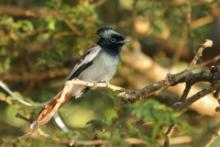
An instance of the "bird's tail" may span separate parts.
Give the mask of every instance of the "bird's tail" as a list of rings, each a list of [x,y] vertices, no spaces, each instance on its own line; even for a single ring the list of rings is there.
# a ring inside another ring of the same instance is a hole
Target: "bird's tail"
[[[31,128],[36,128],[46,123],[50,120],[63,104],[67,102],[72,96],[70,95],[66,95],[62,96],[62,91],[61,91],[48,102],[41,111],[36,120],[31,126]]]
[[[75,98],[79,97],[84,93],[82,92],[86,89],[85,86],[80,86],[82,85],[77,86],[73,84],[66,84],[62,91],[61,91],[48,102],[41,111],[36,120],[31,124],[31,128],[34,129],[38,128],[42,125],[47,123],[55,114],[63,104],[67,102],[71,97],[75,97]]]

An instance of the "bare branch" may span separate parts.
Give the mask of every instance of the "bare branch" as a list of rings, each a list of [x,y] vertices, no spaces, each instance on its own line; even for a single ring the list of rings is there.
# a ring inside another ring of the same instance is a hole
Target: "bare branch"
[[[171,125],[167,130],[167,132],[165,134],[164,147],[169,147],[170,145],[170,139],[169,139],[171,136],[174,130],[176,125]]]
[[[22,7],[12,6],[0,6],[0,15],[8,15],[15,16],[19,17],[17,16],[32,17],[42,17],[57,16],[57,12],[55,11],[47,11],[39,8],[37,9],[31,9]]]
[[[58,77],[62,77],[67,75],[70,71],[70,69],[66,68],[62,68],[64,69],[57,69],[49,70],[46,72],[30,73],[32,74],[28,73],[22,73],[21,75],[15,74],[10,74],[10,73],[6,75],[5,75],[1,78],[5,81],[39,81],[50,78]]]
[[[207,39],[198,50],[194,58],[188,68],[188,70],[190,70],[196,65],[198,61],[201,57],[203,52],[206,48],[212,47],[213,43],[213,41],[208,39]]]
[[[32,103],[28,102],[17,96],[5,85],[7,84],[4,84],[1,80],[0,82],[0,86],[6,93],[7,91],[7,95],[8,93],[12,98],[13,99],[18,102],[26,106],[33,107],[41,107],[47,104],[47,102],[43,103]]]
[[[99,88],[108,88],[114,91],[124,91],[124,88],[117,86],[106,83],[100,83],[88,82],[77,79],[73,79],[73,80],[68,81],[70,85],[76,85],[88,87]]]
[[[177,102],[176,106],[178,110],[180,110],[190,105],[194,102],[198,100],[204,96],[210,93],[219,88],[220,88],[220,83],[216,83],[218,84],[211,85],[204,89],[198,92],[192,96],[190,97],[186,100],[182,102]]]
[[[12,97],[12,99],[13,99],[18,102],[26,106],[31,107],[41,107],[45,106],[48,102],[42,103],[31,103],[26,101],[21,98],[16,96],[7,86],[8,85],[4,84],[1,80],[0,82],[0,87]],[[65,132],[68,132],[69,130],[66,126],[64,122],[62,120],[58,113],[56,113],[53,118],[54,118],[54,120],[56,124],[59,128]],[[16,117],[21,118],[25,120],[28,120],[28,122],[32,122],[30,120],[24,117],[20,114],[17,114]]]
[[[210,140],[206,143],[204,147],[211,147],[212,145],[220,135],[220,129],[219,125],[216,129],[215,127],[215,131],[212,136]]]

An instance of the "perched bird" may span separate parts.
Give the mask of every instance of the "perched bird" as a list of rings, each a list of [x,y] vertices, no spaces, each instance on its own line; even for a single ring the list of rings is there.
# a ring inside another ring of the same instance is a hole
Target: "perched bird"
[[[70,80],[74,78],[77,78],[84,81],[93,82],[109,82],[112,78],[116,71],[118,63],[119,63],[120,53],[122,47],[127,41],[123,36],[111,28],[100,28],[100,29],[96,31],[100,38],[98,42],[97,41],[97,45],[87,50],[87,51],[83,56],[80,63],[75,66],[72,71],[67,78],[67,80]],[[77,90],[75,94],[76,99],[77,98],[81,95],[79,91]]]
[[[117,32],[113,29],[108,27],[104,27],[97,30],[97,35],[100,37],[97,43],[97,45],[87,50],[87,52],[82,56],[81,61],[81,62],[75,65],[75,66],[67,78],[67,80],[70,80],[76,78],[84,81],[93,82],[107,82],[107,83],[111,80],[115,73],[119,62],[121,49],[122,47],[128,40],[125,39],[121,34]],[[47,104],[41,112],[36,121],[36,123],[44,123],[50,120],[51,118],[62,104],[57,105],[62,93],[63,92],[60,92]],[[65,95],[65,99],[69,99],[71,97],[79,98],[86,90],[86,88],[87,87],[78,85],[73,88]]]

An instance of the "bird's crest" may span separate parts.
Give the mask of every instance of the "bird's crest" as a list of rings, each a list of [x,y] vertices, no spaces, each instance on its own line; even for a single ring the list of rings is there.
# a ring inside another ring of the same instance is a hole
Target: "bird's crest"
[[[103,27],[99,28],[96,32],[96,34],[100,36],[101,37],[103,37],[105,33],[105,32],[109,31],[113,31],[115,30],[111,27]]]

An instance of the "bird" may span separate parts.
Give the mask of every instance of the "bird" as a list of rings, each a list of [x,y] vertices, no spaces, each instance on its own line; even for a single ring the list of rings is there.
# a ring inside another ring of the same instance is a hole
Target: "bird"
[[[74,79],[78,79],[84,81],[98,83],[103,82],[108,83],[113,77],[116,72],[120,59],[120,55],[123,45],[130,41],[121,34],[114,29],[110,27],[102,27],[97,30],[96,33],[99,37],[99,39],[95,46],[89,48],[81,58],[80,63],[76,64],[66,79],[68,81]],[[61,99],[62,91],[50,100],[42,110],[38,116],[37,120],[35,122],[35,127],[37,123],[38,124],[44,124],[50,120],[52,116],[56,113],[57,109],[63,104],[58,104],[60,97]],[[67,100],[73,97],[76,99],[81,97],[88,89],[84,86],[76,85],[65,95],[65,99]]]

